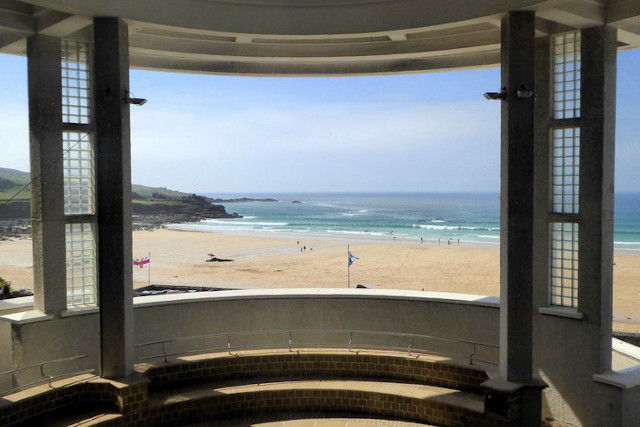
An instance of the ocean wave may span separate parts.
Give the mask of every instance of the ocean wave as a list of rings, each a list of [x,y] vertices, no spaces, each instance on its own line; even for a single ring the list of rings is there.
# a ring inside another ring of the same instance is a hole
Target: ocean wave
[[[490,235],[478,235],[478,238],[483,238],[496,239],[500,239],[500,236]]]
[[[640,248],[640,242],[628,241],[614,241],[614,245],[620,245],[639,246]]]
[[[310,229],[279,228],[269,227],[257,228],[245,227],[236,225],[222,226],[217,226],[213,227],[199,223],[182,223],[180,224],[165,224],[165,228],[173,230],[189,231],[202,232],[248,232],[271,233],[277,234],[286,233],[293,233],[298,234],[309,233]]]
[[[215,219],[211,219],[207,220],[204,220],[200,223],[213,224],[228,224],[236,226],[244,225],[273,226],[285,226],[290,224],[286,222],[254,222],[238,220],[236,221],[230,221]]]
[[[459,226],[437,225],[412,224],[412,228],[420,228],[430,230],[463,230],[486,231],[498,231],[501,229],[498,227],[485,227],[463,226]]]
[[[369,211],[366,210],[361,210],[361,211],[345,213],[340,214],[343,216],[350,216],[348,217],[356,216],[360,216],[364,215],[362,214]]]
[[[456,227],[447,226],[441,225],[443,226],[429,225],[423,225],[413,224],[414,229],[415,227],[430,230],[453,230],[458,228]]]
[[[213,227],[200,224],[165,224],[165,228],[172,230],[194,231],[203,232],[208,232],[231,231],[247,231],[251,229],[244,227],[231,226],[225,227]]]
[[[317,202],[313,202],[312,201],[313,205],[321,207],[335,208],[344,209],[344,206],[341,206],[327,203]]]
[[[327,232],[330,233],[342,234],[363,235],[378,236],[382,236],[385,234],[380,232],[359,231],[336,230],[334,230],[328,229]]]
[[[253,229],[248,230],[246,229],[243,231],[247,231],[261,233],[286,234],[304,234],[309,233],[312,231],[306,228],[302,229],[283,228],[264,228],[259,230]]]

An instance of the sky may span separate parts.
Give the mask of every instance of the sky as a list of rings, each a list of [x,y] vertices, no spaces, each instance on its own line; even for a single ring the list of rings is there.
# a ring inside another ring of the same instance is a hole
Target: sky
[[[143,107],[131,106],[132,179],[134,183],[198,193],[242,193],[247,195],[278,192],[499,191],[500,119],[500,102],[484,100],[482,93],[499,89],[499,68],[393,76],[318,78],[262,78],[201,75],[131,70],[130,85],[133,96],[149,99]],[[619,52],[616,137],[616,191],[640,191],[640,54],[639,50]],[[0,54],[0,166],[27,171],[29,166],[26,58]]]

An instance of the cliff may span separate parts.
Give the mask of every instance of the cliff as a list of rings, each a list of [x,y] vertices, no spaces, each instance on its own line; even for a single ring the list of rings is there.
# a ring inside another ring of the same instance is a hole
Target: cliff
[[[241,218],[242,216],[236,213],[227,213],[225,207],[221,205],[213,204],[209,198],[193,194],[188,196],[177,197],[163,196],[155,194],[150,198],[143,198],[137,193],[132,203],[133,221],[134,229],[151,229],[160,227],[163,223],[175,223],[199,221],[204,219],[217,218]]]
[[[194,222],[210,218],[241,218],[237,213],[228,213],[223,205],[213,204],[213,199],[201,196],[170,190],[163,187],[151,187],[139,185],[132,185],[132,220],[134,229],[150,229],[157,228],[166,223]],[[29,173],[0,167],[0,220],[5,220],[0,226],[0,235],[16,237],[15,233],[22,234],[30,234],[30,227],[24,228],[30,217],[30,201],[31,193],[29,185],[30,180]]]

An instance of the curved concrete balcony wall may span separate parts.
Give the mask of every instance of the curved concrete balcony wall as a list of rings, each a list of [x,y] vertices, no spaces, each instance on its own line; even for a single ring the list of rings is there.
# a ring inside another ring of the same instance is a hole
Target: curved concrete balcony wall
[[[283,290],[222,291],[214,293],[142,297],[135,300],[135,340],[137,344],[181,337],[245,331],[280,331],[284,332],[230,337],[232,348],[254,346],[265,348],[285,348],[289,346],[289,331],[319,331],[315,332],[292,332],[291,337],[293,347],[327,347],[346,348],[349,344],[349,333],[325,333],[321,331],[364,331],[427,335],[448,340],[414,338],[412,349],[427,349],[448,354],[460,355],[469,354],[470,345],[459,341],[475,342],[497,347],[499,343],[499,299],[469,295],[390,290],[336,289],[291,289]],[[407,348],[411,341],[411,337],[382,334],[368,334],[354,333],[352,347]],[[202,348],[215,348],[226,349],[227,339],[223,336],[217,338],[166,343],[167,353],[176,353]],[[484,347],[477,349],[477,356],[497,364],[497,349]],[[142,357],[160,353],[160,346],[154,345],[138,349],[137,356]]]
[[[312,330],[320,332],[292,334],[293,347],[325,347],[348,348],[349,333],[322,333],[329,330],[351,331],[355,330],[427,335],[442,338],[480,343],[498,347],[499,341],[499,298],[457,294],[388,290],[346,289],[289,289],[285,290],[260,290],[226,291],[141,297],[134,299],[135,344],[185,337],[222,333],[256,331],[285,331],[281,333],[231,336],[232,348],[288,348],[290,330]],[[2,346],[2,360],[6,362],[0,370],[85,354],[87,358],[48,367],[47,372],[53,375],[98,368],[98,313],[94,310],[68,313],[65,317],[56,320],[33,311],[3,315],[0,330],[11,346]],[[472,345],[456,341],[415,338],[411,349],[415,351],[423,349],[461,357],[464,362],[472,351]],[[353,334],[353,348],[388,348],[407,349],[411,337],[394,335]],[[214,348],[224,352],[227,348],[226,336],[212,339],[199,339],[165,343],[166,353],[179,353]],[[479,346],[475,358],[498,364],[498,349]],[[137,359],[162,354],[162,348],[158,344],[137,348]],[[40,377],[38,368],[16,380],[20,384],[36,380]],[[11,388],[5,377],[0,383],[3,389]]]

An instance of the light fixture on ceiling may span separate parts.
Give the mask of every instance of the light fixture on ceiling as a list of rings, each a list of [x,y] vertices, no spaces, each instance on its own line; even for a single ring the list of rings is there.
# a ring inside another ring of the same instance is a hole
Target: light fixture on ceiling
[[[127,91],[126,94],[125,99],[127,103],[134,105],[140,106],[144,105],[147,101],[147,99],[141,98],[131,97],[131,93]]]
[[[487,92],[482,95],[488,100],[505,100],[507,95],[506,90],[506,88],[502,88],[500,92]]]
[[[520,98],[531,98],[533,95],[533,90],[528,86],[524,84],[521,84],[518,89],[517,92],[517,97]]]

